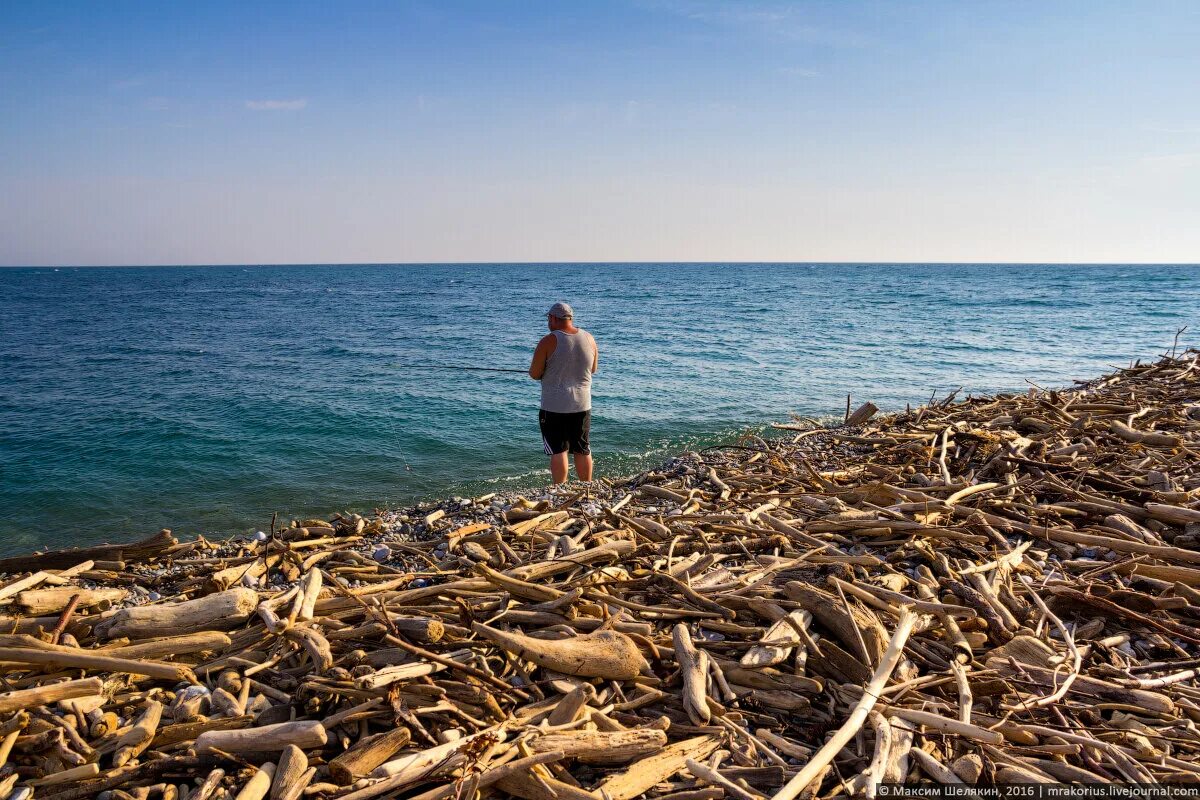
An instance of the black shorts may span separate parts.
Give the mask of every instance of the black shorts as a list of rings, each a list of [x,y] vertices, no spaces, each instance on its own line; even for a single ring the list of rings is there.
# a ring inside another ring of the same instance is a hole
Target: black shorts
[[[573,454],[589,454],[590,411],[567,413],[561,413],[539,410],[539,421],[545,453],[551,455],[568,451]]]

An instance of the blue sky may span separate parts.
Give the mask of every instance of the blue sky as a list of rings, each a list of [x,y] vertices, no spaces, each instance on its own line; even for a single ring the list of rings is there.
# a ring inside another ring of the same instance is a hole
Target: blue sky
[[[0,0],[0,264],[96,264],[620,260],[1199,262],[1200,241],[1200,2],[719,2],[715,0],[644,0],[637,2],[22,3]]]

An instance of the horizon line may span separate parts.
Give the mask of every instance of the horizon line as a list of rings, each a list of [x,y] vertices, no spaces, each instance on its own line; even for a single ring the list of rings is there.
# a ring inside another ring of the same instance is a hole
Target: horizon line
[[[334,262],[229,262],[211,263],[207,262],[164,264],[160,263],[132,264],[0,264],[0,269],[124,269],[262,267],[313,267],[318,266],[341,267],[434,266],[526,266],[549,265],[574,266],[620,266],[629,265],[684,266],[726,265],[749,266],[755,265],[772,266],[1002,266],[1128,266],[1200,267],[1200,262],[1118,261],[1107,262],[1099,261],[872,261],[860,260],[838,261],[787,261],[765,260],[729,261],[655,261],[651,260],[587,261],[528,260],[524,261],[426,261]]]

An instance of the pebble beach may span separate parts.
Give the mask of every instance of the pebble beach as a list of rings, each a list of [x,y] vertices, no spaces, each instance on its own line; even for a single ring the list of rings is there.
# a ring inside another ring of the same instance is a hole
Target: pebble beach
[[[180,541],[167,530],[134,542],[0,559],[0,641],[6,686],[0,696],[0,796],[7,798],[372,798],[376,797],[771,798],[873,796],[881,783],[1193,782],[1200,777],[1200,548],[1200,352],[1189,350],[1066,387],[980,397],[953,397],[899,414],[881,415],[868,403],[838,426],[786,421],[730,444],[684,453],[632,478],[446,500],[374,515],[282,520],[248,537]]]

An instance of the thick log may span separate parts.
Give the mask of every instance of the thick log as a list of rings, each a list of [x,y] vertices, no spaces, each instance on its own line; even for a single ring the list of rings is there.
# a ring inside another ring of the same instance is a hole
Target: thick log
[[[128,596],[128,590],[116,588],[90,589],[68,586],[27,590],[17,594],[16,603],[26,612],[33,615],[46,615],[62,611],[75,596],[79,597],[77,608],[89,608],[106,603],[116,603]]]
[[[128,659],[149,658],[190,654],[199,652],[223,650],[231,645],[232,641],[228,635],[217,631],[205,631],[197,633],[165,637],[143,641],[136,644],[103,648],[97,654]]]
[[[269,800],[281,800],[292,792],[294,786],[302,780],[309,767],[308,759],[302,749],[290,743],[283,750],[277,762],[270,789]]]
[[[837,596],[808,584],[792,581],[785,585],[785,593],[811,614],[813,619],[832,632],[847,650],[855,652],[871,666],[877,665],[886,645],[887,637],[886,631],[877,616],[866,608],[843,601]],[[861,651],[865,645],[866,652]]]
[[[95,633],[98,638],[114,638],[123,637],[135,639],[233,628],[247,620],[258,605],[258,593],[246,588],[236,588],[180,603],[149,605],[124,609],[96,626]]]
[[[563,751],[568,758],[576,759],[583,763],[608,765],[625,763],[652,755],[662,749],[667,743],[666,733],[656,729],[637,729],[613,731],[588,731],[578,730],[547,733],[535,736],[528,743],[533,752]]]
[[[290,744],[302,749],[322,747],[327,743],[328,737],[324,726],[318,721],[296,721],[245,729],[205,732],[196,738],[194,747],[198,754],[216,750],[233,753],[248,752],[273,752],[285,750]]]
[[[347,785],[360,778],[366,777],[377,767],[384,763],[411,740],[411,734],[407,728],[397,727],[392,730],[366,738],[329,762],[329,771],[334,780],[341,785]]]
[[[1161,447],[1174,448],[1182,446],[1183,441],[1180,437],[1162,433],[1138,431],[1122,422],[1115,420],[1110,425],[1111,432],[1125,441],[1142,444],[1154,447]]]
[[[0,559],[0,574],[6,573],[11,574],[41,570],[66,568],[88,560],[98,561],[105,560],[134,563],[146,560],[160,554],[178,543],[169,530],[164,530],[143,540],[124,544],[110,544],[84,548],[76,548],[24,556]]]
[[[382,764],[371,772],[371,778],[386,778],[392,790],[420,780],[434,767],[453,767],[462,759],[461,753],[471,742],[482,737],[494,737],[498,741],[503,741],[506,733],[501,729],[484,731],[416,752],[402,754]]]
[[[7,692],[0,695],[0,715],[27,708],[34,708],[73,698],[85,697],[102,693],[104,683],[98,678],[87,678]]]
[[[501,648],[538,665],[567,675],[629,680],[636,677],[649,666],[633,641],[624,634],[610,630],[558,640],[538,639],[520,634],[502,631],[479,623],[472,623],[472,630]]]

